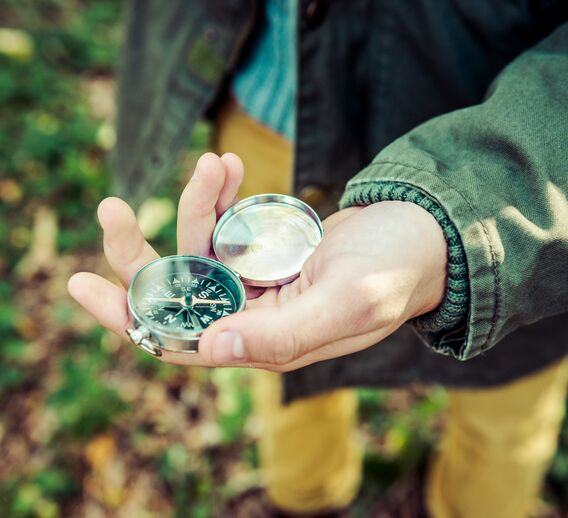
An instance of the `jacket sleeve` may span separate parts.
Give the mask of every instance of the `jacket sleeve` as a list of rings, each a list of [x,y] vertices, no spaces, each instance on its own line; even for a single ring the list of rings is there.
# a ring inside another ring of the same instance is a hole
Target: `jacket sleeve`
[[[492,84],[483,103],[440,116],[419,126],[381,151],[370,165],[349,182],[341,202],[342,207],[382,201],[385,186],[394,182],[424,193],[438,204],[458,231],[466,258],[469,284],[469,307],[464,324],[448,332],[431,332],[418,324],[417,329],[424,341],[440,352],[465,360],[490,349],[509,333],[524,325],[568,311],[568,24],[564,24],[539,44],[522,54],[504,69]]]

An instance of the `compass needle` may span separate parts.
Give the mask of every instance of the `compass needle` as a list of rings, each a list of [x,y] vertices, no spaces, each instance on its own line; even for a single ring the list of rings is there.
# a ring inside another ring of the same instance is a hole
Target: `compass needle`
[[[228,300],[221,300],[203,299],[192,296],[192,305],[205,304],[214,304],[229,305],[232,303]]]
[[[149,297],[148,300],[159,302],[171,302],[179,304],[185,304],[185,296],[181,296],[183,297],[175,298],[155,297]]]
[[[188,310],[187,312],[190,319],[191,319],[192,324],[196,330],[202,327],[199,321],[195,315],[192,311]]]

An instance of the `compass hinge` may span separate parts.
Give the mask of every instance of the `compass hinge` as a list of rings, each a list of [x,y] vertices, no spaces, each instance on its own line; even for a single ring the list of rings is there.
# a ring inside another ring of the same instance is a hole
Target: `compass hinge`
[[[130,328],[125,330],[130,339],[132,343],[136,345],[143,350],[148,353],[156,357],[160,357],[162,354],[160,347],[152,340],[150,331],[144,326],[140,326],[137,328]]]

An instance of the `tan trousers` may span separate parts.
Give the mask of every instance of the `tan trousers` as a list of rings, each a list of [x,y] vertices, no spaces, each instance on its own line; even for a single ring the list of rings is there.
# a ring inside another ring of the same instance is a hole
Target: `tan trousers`
[[[446,427],[437,456],[431,466],[426,489],[427,507],[433,518],[517,518],[528,516],[539,492],[542,479],[554,452],[563,413],[568,375],[568,361],[563,361],[535,374],[503,387],[483,390],[450,390]],[[281,404],[282,385],[280,375],[259,370],[254,377],[255,408],[262,424],[259,450],[268,496],[276,506],[291,512],[312,513],[347,506],[357,494],[361,478],[362,452],[355,435],[357,406],[356,392],[350,390],[340,390],[301,400],[287,406]],[[241,197],[268,192],[287,193],[291,190],[292,148],[288,141],[249,118],[234,104],[229,104],[219,118],[215,148],[221,153],[229,151],[240,154],[245,166],[245,180],[240,193]]]

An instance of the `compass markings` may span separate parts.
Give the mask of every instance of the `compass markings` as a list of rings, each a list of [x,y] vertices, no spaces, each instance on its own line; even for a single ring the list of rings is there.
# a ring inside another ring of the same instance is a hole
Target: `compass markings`
[[[211,316],[207,315],[201,315],[200,318],[202,322],[207,325],[208,324],[213,321],[213,318]]]
[[[199,331],[204,329],[220,318],[230,315],[235,311],[235,298],[226,286],[218,280],[204,275],[179,272],[172,272],[148,286],[140,308],[145,317],[161,325],[186,331],[194,330]]]

